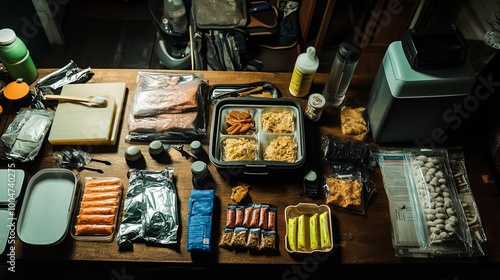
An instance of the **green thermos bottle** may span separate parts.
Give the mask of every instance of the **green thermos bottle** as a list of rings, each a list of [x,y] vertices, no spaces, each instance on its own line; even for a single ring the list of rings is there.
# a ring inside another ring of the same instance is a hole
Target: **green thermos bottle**
[[[23,41],[19,38],[18,38],[13,30],[8,28],[0,29],[0,59],[10,76],[15,80],[22,78],[25,83],[30,84],[34,82],[38,75],[38,71],[30,55],[29,51]]]

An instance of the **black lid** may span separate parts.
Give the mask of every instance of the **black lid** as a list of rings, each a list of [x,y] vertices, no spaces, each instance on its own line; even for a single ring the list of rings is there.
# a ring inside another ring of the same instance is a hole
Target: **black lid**
[[[419,30],[409,29],[404,35],[402,42],[403,51],[412,69],[417,70],[425,70],[458,67],[464,65],[466,61],[468,52],[468,45],[465,39],[459,30],[453,25],[448,27],[424,28]]]
[[[343,42],[339,45],[338,54],[339,56],[344,59],[348,62],[353,62],[358,60],[360,56],[361,52],[361,49],[352,43],[348,42]]]

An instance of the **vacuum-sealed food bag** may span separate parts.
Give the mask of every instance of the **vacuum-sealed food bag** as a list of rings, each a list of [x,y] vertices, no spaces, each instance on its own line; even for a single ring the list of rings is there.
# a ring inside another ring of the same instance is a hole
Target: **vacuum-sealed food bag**
[[[128,126],[129,132],[125,139],[128,141],[148,141],[157,140],[177,142],[198,139],[206,134],[205,98],[203,92],[203,88],[206,84],[201,75],[197,74],[162,73],[140,71],[137,76],[137,87],[132,98],[128,120]]]
[[[117,238],[117,242],[121,249],[130,248],[134,240],[138,239],[157,244],[175,244],[178,240],[179,221],[177,195],[176,187],[173,180],[173,168],[167,168],[161,171],[135,169],[130,172],[129,183],[124,205],[124,211]]]
[[[417,230],[417,237],[421,248],[434,249],[442,251],[458,252],[458,248],[467,253],[473,249],[473,241],[468,227],[463,209],[457,193],[448,159],[447,150],[443,149],[424,150],[417,149],[410,150],[406,157],[408,188],[409,193],[416,216],[415,221],[415,226]]]
[[[37,155],[43,143],[43,141],[51,125],[55,115],[55,111],[51,110],[22,108],[15,117],[1,137],[1,156],[14,161],[24,162],[33,161]]]

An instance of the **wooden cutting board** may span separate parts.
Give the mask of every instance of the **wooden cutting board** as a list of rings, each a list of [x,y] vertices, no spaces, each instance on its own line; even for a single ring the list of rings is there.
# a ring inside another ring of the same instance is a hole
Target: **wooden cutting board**
[[[90,107],[76,103],[66,102],[59,102],[57,107],[52,126],[49,133],[48,140],[52,145],[114,145],[116,142],[120,120],[126,89],[125,83],[91,83],[89,84],[70,84],[63,86],[61,93],[64,96],[76,96],[80,97],[95,96],[105,96],[108,100],[108,106],[103,108],[97,107]]]

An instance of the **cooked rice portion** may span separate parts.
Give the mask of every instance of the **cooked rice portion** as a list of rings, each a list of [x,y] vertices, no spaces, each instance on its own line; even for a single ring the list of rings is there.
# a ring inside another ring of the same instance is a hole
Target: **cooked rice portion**
[[[262,128],[264,132],[269,133],[293,133],[295,130],[294,119],[294,115],[292,111],[288,109],[279,109],[267,111],[262,114]]]
[[[255,160],[256,156],[257,146],[256,140],[252,138],[245,138],[242,137],[238,138],[228,138],[223,141],[223,160],[227,161],[248,160]]]
[[[279,136],[271,141],[267,147],[265,147],[264,154],[264,160],[271,161],[293,162],[296,160],[297,152],[297,144],[292,137],[288,136]]]

